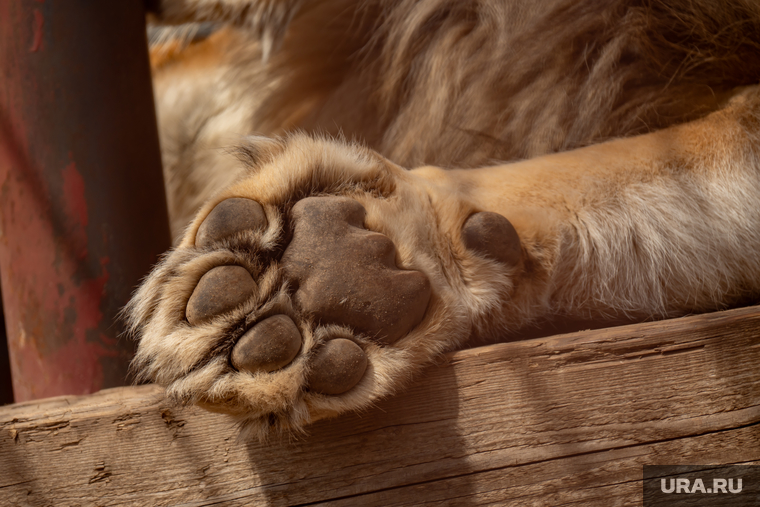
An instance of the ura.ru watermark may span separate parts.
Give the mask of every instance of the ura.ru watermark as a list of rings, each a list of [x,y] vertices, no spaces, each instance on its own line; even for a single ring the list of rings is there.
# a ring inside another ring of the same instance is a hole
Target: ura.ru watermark
[[[668,479],[662,478],[660,481],[660,490],[664,493],[669,494],[674,493],[678,494],[711,493],[740,493],[742,490],[743,481],[740,476],[739,478],[713,478],[711,487],[705,485],[704,481],[700,478],[694,479],[693,483],[689,478]]]
[[[644,465],[643,470],[643,507],[671,507],[683,506],[694,507],[704,506],[715,507],[753,507],[760,506],[760,466],[754,465],[679,465],[675,466],[653,465]]]

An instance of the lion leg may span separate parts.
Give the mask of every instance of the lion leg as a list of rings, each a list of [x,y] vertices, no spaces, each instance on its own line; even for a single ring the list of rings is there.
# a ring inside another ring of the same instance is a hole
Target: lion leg
[[[365,407],[402,387],[410,376],[445,350],[459,346],[470,337],[497,335],[550,314],[607,315],[620,312],[644,319],[723,307],[760,290],[760,176],[755,138],[759,99],[755,88],[736,97],[725,109],[692,123],[651,134],[498,167],[447,171],[431,167],[405,171],[367,148],[297,135],[282,141],[253,138],[241,153],[252,165],[241,181],[226,188],[202,208],[179,244],[150,275],[127,308],[133,333],[141,339],[134,365],[143,377],[164,385],[172,397],[235,415],[260,438],[272,429],[297,430],[315,419]]]
[[[753,300],[760,294],[760,164],[757,135],[760,94],[756,86],[739,93],[721,110],[697,121],[653,133],[508,165],[471,170],[442,171],[431,167],[412,170],[433,185],[459,189],[460,198],[509,218],[522,241],[524,267],[514,279],[515,291],[497,320],[514,329],[528,318],[556,315],[593,319],[624,317],[639,319],[663,318],[724,308]]]

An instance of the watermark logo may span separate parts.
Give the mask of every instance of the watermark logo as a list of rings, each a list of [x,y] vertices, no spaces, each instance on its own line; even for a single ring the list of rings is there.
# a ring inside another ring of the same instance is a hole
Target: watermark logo
[[[760,506],[760,466],[750,465],[740,465],[662,466],[646,465],[644,469],[644,507],[666,506],[728,506],[732,507],[747,506]]]
[[[688,478],[668,479],[660,479],[661,485],[660,490],[666,494],[675,493],[679,494],[684,493],[726,493],[728,492],[736,494],[742,492],[742,478],[736,478],[737,485],[735,490],[734,486],[734,478],[713,478],[713,488],[709,487],[705,488],[704,481],[700,478],[695,479],[692,486]]]

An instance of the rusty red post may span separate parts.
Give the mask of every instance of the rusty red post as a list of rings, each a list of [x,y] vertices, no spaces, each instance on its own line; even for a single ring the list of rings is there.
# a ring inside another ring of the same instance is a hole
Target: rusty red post
[[[56,395],[90,393],[105,387],[123,385],[135,345],[119,335],[122,329],[115,317],[140,279],[170,242],[145,35],[145,20],[141,0],[96,1],[74,0],[0,0],[0,270],[15,400],[19,401]]]

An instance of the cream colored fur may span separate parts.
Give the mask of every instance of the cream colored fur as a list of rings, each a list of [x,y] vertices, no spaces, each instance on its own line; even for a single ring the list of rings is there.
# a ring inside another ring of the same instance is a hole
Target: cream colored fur
[[[374,2],[322,1],[162,1],[163,21],[214,21],[238,23],[186,48],[156,47],[153,57],[156,97],[173,230],[178,243],[138,291],[127,309],[133,333],[141,339],[135,365],[142,377],[164,384],[172,397],[236,415],[248,430],[263,439],[271,429],[297,431],[316,418],[364,408],[397,390],[440,354],[474,338],[493,340],[545,319],[655,319],[718,309],[756,299],[760,293],[760,160],[758,156],[760,89],[748,86],[760,80],[759,41],[745,34],[760,27],[760,8],[749,2],[635,2],[631,1],[459,2],[436,0]],[[304,390],[310,355],[328,335],[352,337],[351,329],[317,326],[290,303],[280,268],[238,248],[268,252],[282,235],[282,210],[301,197],[326,194],[352,196],[367,209],[366,227],[387,235],[396,245],[398,267],[421,270],[431,281],[433,296],[423,322],[394,346],[380,346],[361,336],[353,338],[369,355],[369,371],[355,388],[341,396],[323,396]],[[272,374],[243,374],[229,366],[229,350],[248,325],[272,313],[285,313],[299,323],[305,347],[291,366]],[[211,267],[232,262],[243,265],[258,279],[262,291],[233,312],[193,328],[183,319],[186,303],[199,278]],[[214,205],[229,197],[249,197],[263,204],[270,225],[265,232],[231,238],[224,249],[194,248],[195,231]],[[511,269],[466,250],[459,233],[466,218],[475,211],[496,211],[511,220],[521,238],[521,264]]]

